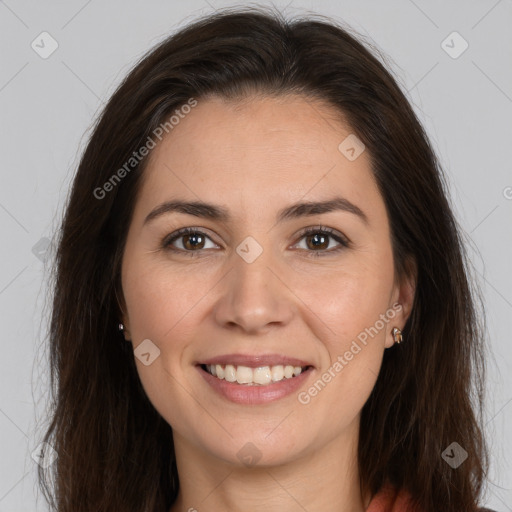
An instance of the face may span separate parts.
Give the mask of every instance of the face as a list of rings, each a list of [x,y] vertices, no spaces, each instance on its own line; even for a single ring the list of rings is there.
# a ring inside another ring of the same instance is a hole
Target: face
[[[238,104],[219,99],[202,100],[178,123],[152,152],[129,230],[122,265],[125,336],[146,356],[135,359],[141,382],[154,407],[172,427],[175,436],[206,457],[240,465],[247,456],[268,464],[281,464],[309,454],[344,436],[358,423],[360,412],[375,384],[385,349],[393,344],[392,328],[403,327],[412,305],[413,285],[395,276],[388,218],[385,205],[372,175],[368,151],[359,152],[351,137],[339,147],[352,131],[336,119],[336,110],[300,96],[254,99]],[[159,208],[163,203],[179,202],[209,205]],[[215,377],[205,371],[204,363],[218,363]],[[191,233],[178,232],[184,228],[193,228]],[[311,203],[326,203],[313,208]]]

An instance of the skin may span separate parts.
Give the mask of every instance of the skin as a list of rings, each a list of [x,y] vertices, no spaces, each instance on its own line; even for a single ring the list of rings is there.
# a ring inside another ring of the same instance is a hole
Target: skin
[[[160,355],[147,367],[136,357],[137,370],[148,397],[165,420],[172,426],[181,490],[171,512],[194,510],[223,511],[328,511],[363,512],[372,496],[360,494],[357,459],[360,413],[375,384],[385,349],[393,345],[392,327],[404,328],[414,298],[414,278],[398,279],[394,271],[389,225],[385,206],[372,175],[368,150],[351,162],[337,148],[352,130],[336,118],[335,109],[297,95],[274,98],[253,97],[239,104],[213,97],[202,101],[152,150],[129,230],[122,266],[125,336],[135,347],[148,338],[160,349]],[[195,366],[198,361],[228,353],[278,353],[310,361],[315,368],[301,390],[308,390],[365,329],[370,327],[397,302],[402,306],[394,316],[308,404],[299,403],[296,392],[275,402],[258,405],[238,405],[218,395],[203,379]],[[339,210],[276,223],[277,211],[297,201],[322,201],[341,195],[359,207],[368,216],[368,224],[351,212]],[[144,225],[145,216],[164,201],[178,199],[216,203],[228,209],[232,219],[224,222],[177,212],[165,214]],[[341,244],[329,236],[317,249],[311,236],[302,236],[302,229],[322,225],[347,237],[351,245],[329,253]],[[173,241],[176,252],[162,248],[162,239],[184,226],[197,228],[205,233],[197,248],[186,244],[186,236]],[[247,263],[235,250],[247,236],[252,236],[264,250],[253,263]],[[261,457],[257,464],[247,468],[236,455],[248,441],[256,445]]]

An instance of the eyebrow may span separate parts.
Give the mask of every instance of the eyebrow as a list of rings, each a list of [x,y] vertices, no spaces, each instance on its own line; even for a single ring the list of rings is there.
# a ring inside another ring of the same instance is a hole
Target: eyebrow
[[[300,202],[284,208],[278,212],[277,219],[278,222],[336,211],[345,211],[356,215],[368,226],[368,216],[357,206],[345,198],[341,197],[336,197],[329,200],[317,202]],[[143,224],[145,225],[155,219],[165,214],[176,212],[219,221],[222,222],[228,222],[231,218],[228,210],[222,206],[200,201],[193,201],[173,200],[162,203],[151,211],[146,217]]]

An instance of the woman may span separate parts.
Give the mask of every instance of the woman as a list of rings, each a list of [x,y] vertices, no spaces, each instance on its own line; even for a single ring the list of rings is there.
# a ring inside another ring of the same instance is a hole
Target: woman
[[[58,512],[99,511],[286,510],[331,511],[477,511],[488,459],[480,421],[483,399],[483,337],[458,226],[451,211],[438,162],[419,121],[391,75],[370,51],[344,29],[323,18],[286,21],[278,12],[232,9],[199,19],[158,45],[131,71],[109,101],[95,127],[76,174],[59,238],[50,340],[52,379],[56,388],[52,421],[44,438],[59,454],[48,475],[39,474],[44,489]]]

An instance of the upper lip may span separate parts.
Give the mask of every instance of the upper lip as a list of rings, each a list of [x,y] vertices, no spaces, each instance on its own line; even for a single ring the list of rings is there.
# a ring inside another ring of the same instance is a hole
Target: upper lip
[[[197,364],[210,365],[224,365],[231,364],[235,366],[243,366],[255,368],[265,366],[287,365],[304,367],[313,365],[301,359],[289,357],[277,354],[263,354],[259,355],[237,354],[225,354],[201,361]]]

